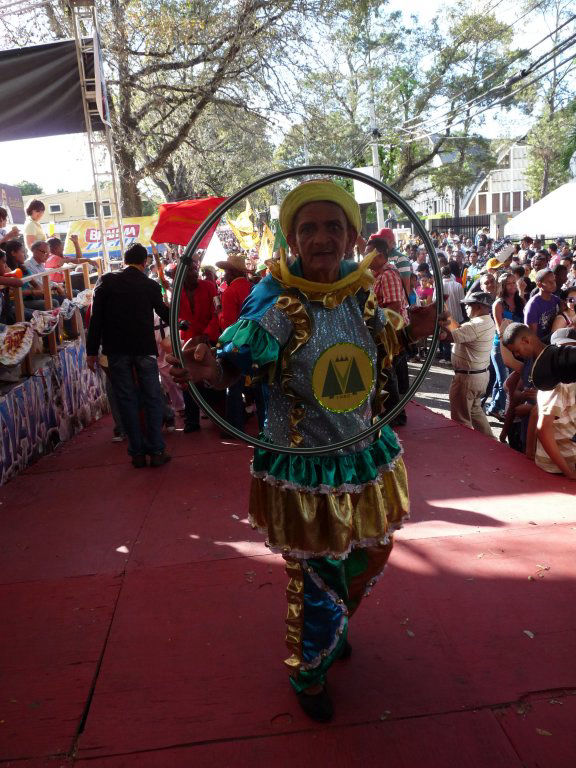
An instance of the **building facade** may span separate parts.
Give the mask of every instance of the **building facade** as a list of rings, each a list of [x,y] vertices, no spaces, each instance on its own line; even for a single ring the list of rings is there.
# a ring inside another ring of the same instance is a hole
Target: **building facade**
[[[40,223],[47,234],[62,235],[67,233],[70,222],[97,217],[94,189],[85,191],[61,192],[50,194],[40,194],[23,196],[25,209],[31,200],[38,199],[45,204],[45,213]],[[112,184],[103,184],[100,190],[104,218],[114,217],[117,213],[113,201]]]
[[[461,215],[465,216],[505,214],[506,218],[510,218],[524,210],[531,205],[532,201],[528,195],[528,186],[525,173],[528,162],[528,149],[525,143],[518,142],[501,149],[498,155],[497,167],[493,169],[468,190],[461,198]]]
[[[504,143],[497,153],[497,166],[477,179],[475,183],[460,195],[459,206],[459,216],[464,217],[485,215],[496,216],[498,225],[529,207],[532,201],[528,195],[528,186],[525,173],[528,162],[528,149],[525,143],[521,140],[512,144]],[[449,190],[443,195],[438,195],[427,179],[417,179],[405,193],[415,211],[425,217],[434,218],[442,215],[453,217],[457,209],[455,191]],[[434,168],[456,161],[456,153],[444,153],[440,152],[432,161]]]

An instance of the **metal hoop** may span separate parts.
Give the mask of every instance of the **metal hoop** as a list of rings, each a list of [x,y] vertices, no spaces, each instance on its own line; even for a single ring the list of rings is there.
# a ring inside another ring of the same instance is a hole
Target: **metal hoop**
[[[410,220],[427,249],[432,267],[436,292],[436,302],[438,314],[443,310],[442,280],[434,246],[427,232],[413,210],[396,192],[380,181],[352,169],[317,165],[284,170],[266,176],[248,185],[219,205],[204,221],[189,242],[177,268],[174,279],[172,304],[170,310],[170,329],[173,352],[184,368],[184,362],[178,328],[178,317],[181,293],[185,274],[195,252],[206,233],[229,209],[249,195],[268,185],[290,178],[309,175],[338,176],[363,182],[384,194],[396,204]],[[279,453],[301,455],[322,455],[346,448],[370,437],[396,416],[416,392],[431,366],[439,337],[439,324],[436,322],[429,351],[415,379],[397,405],[388,413],[376,420],[374,424],[358,434],[339,442],[312,447],[279,446],[251,436],[237,429],[220,417],[203,398],[195,385],[189,381],[190,393],[198,405],[215,422],[224,430],[252,446]]]

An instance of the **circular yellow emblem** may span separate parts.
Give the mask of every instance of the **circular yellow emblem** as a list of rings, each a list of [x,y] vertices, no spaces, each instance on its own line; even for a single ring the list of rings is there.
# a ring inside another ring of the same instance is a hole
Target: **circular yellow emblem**
[[[344,412],[354,410],[367,399],[372,389],[374,381],[374,371],[372,362],[368,354],[360,347],[351,343],[338,343],[325,350],[317,360],[314,366],[312,377],[312,386],[315,397],[325,409],[335,412]]]

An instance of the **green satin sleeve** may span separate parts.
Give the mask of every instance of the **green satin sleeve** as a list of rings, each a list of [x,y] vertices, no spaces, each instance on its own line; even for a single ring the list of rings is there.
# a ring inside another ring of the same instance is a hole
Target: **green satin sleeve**
[[[253,320],[242,319],[225,330],[220,337],[219,342],[225,354],[237,353],[241,355],[249,355],[252,364],[261,367],[278,360],[280,353],[280,347],[277,341],[257,322]]]

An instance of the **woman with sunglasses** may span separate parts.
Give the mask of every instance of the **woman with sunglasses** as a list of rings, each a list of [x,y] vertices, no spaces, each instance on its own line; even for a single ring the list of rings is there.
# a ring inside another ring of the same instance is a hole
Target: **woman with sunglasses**
[[[552,332],[564,328],[576,327],[576,286],[573,286],[561,292],[560,296],[561,300],[560,310],[553,323],[552,328]]]

